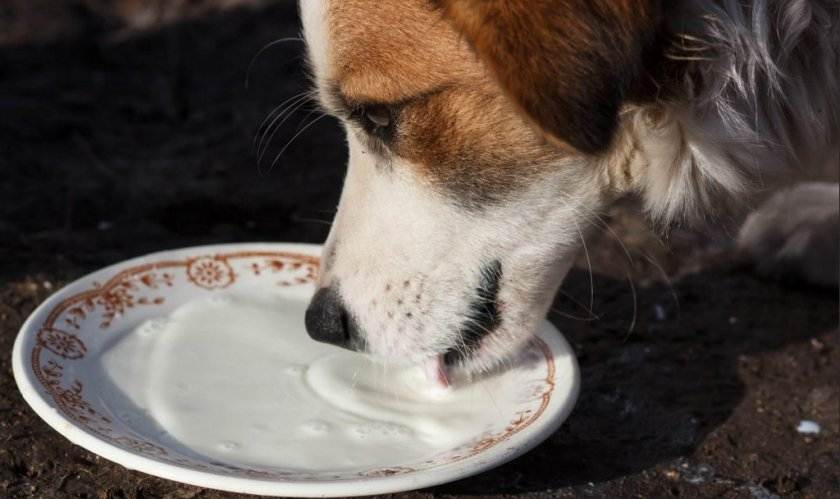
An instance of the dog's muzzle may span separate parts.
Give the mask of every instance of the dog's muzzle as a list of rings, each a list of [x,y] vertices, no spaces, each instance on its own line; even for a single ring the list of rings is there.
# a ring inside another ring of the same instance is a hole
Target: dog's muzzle
[[[348,312],[336,290],[330,286],[318,290],[313,297],[305,313],[305,327],[311,338],[317,341],[331,344],[352,350],[362,350],[362,343],[356,322]]]

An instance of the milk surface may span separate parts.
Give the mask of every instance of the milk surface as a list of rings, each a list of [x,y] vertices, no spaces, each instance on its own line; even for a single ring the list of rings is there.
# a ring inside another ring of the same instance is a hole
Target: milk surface
[[[113,407],[114,415],[141,434],[190,456],[236,465],[272,466],[298,470],[352,470],[384,465],[393,466],[424,459],[467,442],[502,416],[492,395],[512,391],[512,377],[495,376],[443,390],[432,386],[420,367],[385,364],[356,353],[312,341],[303,328],[304,301],[229,296],[188,302],[173,311],[170,316],[153,319],[120,333],[102,351],[97,374]]]

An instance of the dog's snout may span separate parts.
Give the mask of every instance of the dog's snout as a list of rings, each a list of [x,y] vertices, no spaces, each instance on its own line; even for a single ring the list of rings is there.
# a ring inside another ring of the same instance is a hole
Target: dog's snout
[[[305,326],[310,337],[317,341],[323,342],[350,349],[354,349],[358,335],[356,329],[355,323],[350,316],[339,295],[333,287],[325,287],[318,290],[313,297],[305,313]]]

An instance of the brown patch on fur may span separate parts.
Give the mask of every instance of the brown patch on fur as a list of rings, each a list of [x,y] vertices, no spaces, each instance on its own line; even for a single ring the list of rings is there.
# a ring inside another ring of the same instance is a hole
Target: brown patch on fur
[[[459,201],[472,206],[500,199],[509,191],[525,184],[531,176],[565,153],[546,142],[542,136],[522,115],[456,31],[429,2],[422,0],[332,0],[328,9],[332,67],[326,76],[347,101],[358,103],[395,103],[395,134],[387,145],[388,153],[407,159],[418,168],[418,173],[433,186],[455,194]]]
[[[328,18],[332,65],[330,78],[336,82],[342,94],[356,101],[398,102],[410,97],[447,85],[475,78],[484,72],[467,46],[429,2],[417,0],[329,0]]]
[[[493,82],[480,85],[449,88],[407,105],[401,110],[397,134],[390,148],[398,155],[420,165],[425,176],[435,185],[455,193],[460,201],[467,205],[475,205],[502,200],[506,193],[521,187],[533,181],[533,176],[551,167],[564,153],[543,141],[541,136],[523,118]]]
[[[608,148],[618,125],[618,111],[626,97],[635,93],[642,84],[643,67],[647,51],[656,37],[661,8],[656,0],[436,0],[456,28],[464,34],[507,92],[523,111],[556,142],[569,144],[585,153],[602,153]]]

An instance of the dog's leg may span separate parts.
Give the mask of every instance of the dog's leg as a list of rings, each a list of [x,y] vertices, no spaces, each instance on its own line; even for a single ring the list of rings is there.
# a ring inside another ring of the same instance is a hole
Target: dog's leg
[[[779,192],[768,199],[754,212],[748,216],[739,233],[737,241],[739,251],[754,263],[758,273],[785,279],[793,279],[824,286],[837,286],[840,272],[840,187],[837,183],[807,182]]]

